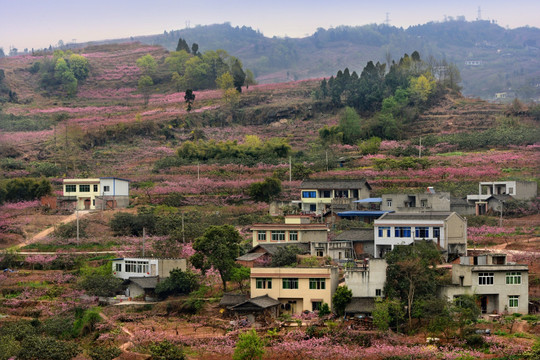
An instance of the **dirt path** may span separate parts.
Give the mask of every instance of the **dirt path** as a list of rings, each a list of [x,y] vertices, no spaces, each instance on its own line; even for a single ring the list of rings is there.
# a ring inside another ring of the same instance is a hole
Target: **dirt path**
[[[76,220],[77,216],[77,212],[67,216],[54,225],[42,231],[28,239],[10,248],[13,250],[16,250],[20,248],[36,242],[44,238],[54,231],[56,225],[61,225]],[[78,212],[79,220],[92,212],[89,210],[82,210]]]

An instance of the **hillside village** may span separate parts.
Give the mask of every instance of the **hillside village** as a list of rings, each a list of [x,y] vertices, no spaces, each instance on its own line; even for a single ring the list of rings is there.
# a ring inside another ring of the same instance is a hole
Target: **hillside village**
[[[205,54],[170,52],[160,47],[131,43],[87,47],[71,53],[38,54],[0,59],[12,100],[2,101],[0,116],[1,163],[0,200],[0,343],[0,358],[103,359],[193,359],[234,358],[244,343],[253,358],[274,359],[407,359],[536,358],[538,351],[540,292],[538,186],[539,163],[538,104],[490,103],[463,97],[449,77],[429,75],[431,70],[416,51],[387,65],[369,62],[359,75],[346,69],[329,78],[274,84],[245,84],[247,70],[238,59],[220,51]],[[200,90],[178,89],[194,79],[169,63],[178,60],[200,64],[221,59],[221,75],[195,82]],[[69,85],[51,81],[47,58],[71,66],[86,58],[89,73]],[[153,83],[140,82],[147,75]]]

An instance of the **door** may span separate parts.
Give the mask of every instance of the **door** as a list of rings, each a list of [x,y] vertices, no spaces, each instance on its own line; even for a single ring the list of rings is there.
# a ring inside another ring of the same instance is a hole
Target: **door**
[[[85,210],[89,210],[90,208],[91,202],[89,198],[88,198],[84,200],[84,208]]]
[[[488,300],[487,296],[481,296],[480,299],[480,303],[481,311],[483,314],[487,313],[487,310]]]

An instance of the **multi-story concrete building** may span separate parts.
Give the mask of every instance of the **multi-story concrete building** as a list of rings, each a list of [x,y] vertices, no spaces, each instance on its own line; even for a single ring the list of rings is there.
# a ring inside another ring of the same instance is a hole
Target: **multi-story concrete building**
[[[161,278],[169,277],[170,272],[174,269],[178,269],[185,271],[187,266],[186,259],[169,259],[147,258],[119,258],[112,260],[112,267],[113,275],[126,280],[132,277],[154,277],[158,276]]]
[[[407,194],[384,194],[381,198],[380,210],[386,211],[405,212],[438,211],[450,211],[451,202],[450,201],[450,193],[446,192],[425,192],[427,193]]]
[[[365,179],[357,180],[329,179],[320,179],[316,180],[306,180],[301,183],[301,194],[300,209],[306,213],[312,213],[318,215],[323,215],[329,212],[337,213],[338,211],[355,210],[357,205],[353,201],[370,197],[371,186]]]
[[[460,258],[460,264],[452,265],[452,285],[442,286],[438,294],[451,300],[465,294],[478,296],[482,313],[486,314],[519,313],[528,314],[528,265],[508,263],[505,254],[488,254],[478,256]]]
[[[78,179],[63,179],[63,195],[62,200],[76,201],[76,210],[81,210],[119,208],[123,208],[129,206],[129,180],[112,177],[106,177],[102,178]]]
[[[250,229],[252,232],[254,247],[260,244],[281,243],[302,243],[327,242],[327,238],[329,230],[326,224],[314,223],[310,223],[310,216],[304,215],[290,215],[285,217],[285,224],[253,224]]]
[[[466,255],[467,243],[467,220],[454,212],[424,212],[420,213],[388,213],[374,221],[374,232],[375,258],[383,257],[385,253],[390,251],[397,245],[407,245],[412,243],[417,240],[430,240],[436,243],[436,244],[446,258]]]
[[[337,289],[339,272],[337,267],[296,268],[285,268],[255,267],[251,269],[251,297],[253,298],[266,295],[281,302],[282,310],[287,313],[294,314],[298,314],[304,311],[311,311],[318,310],[323,302],[332,305],[332,296]]]

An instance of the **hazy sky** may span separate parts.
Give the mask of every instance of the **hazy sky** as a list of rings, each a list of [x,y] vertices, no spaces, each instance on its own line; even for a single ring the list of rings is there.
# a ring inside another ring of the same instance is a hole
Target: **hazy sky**
[[[57,44],[60,39],[66,43],[74,41],[79,42],[161,33],[165,30],[176,30],[191,26],[229,22],[234,26],[249,26],[267,36],[305,37],[312,34],[318,27],[327,28],[340,25],[360,25],[385,22],[387,12],[392,26],[405,27],[432,21],[443,21],[445,16],[464,16],[468,20],[476,19],[480,5],[482,19],[496,20],[500,26],[514,28],[527,25],[540,28],[540,0],[407,0],[274,0],[270,1],[258,0],[85,0],[0,0],[0,47],[7,53],[12,45],[20,50],[46,47]]]

